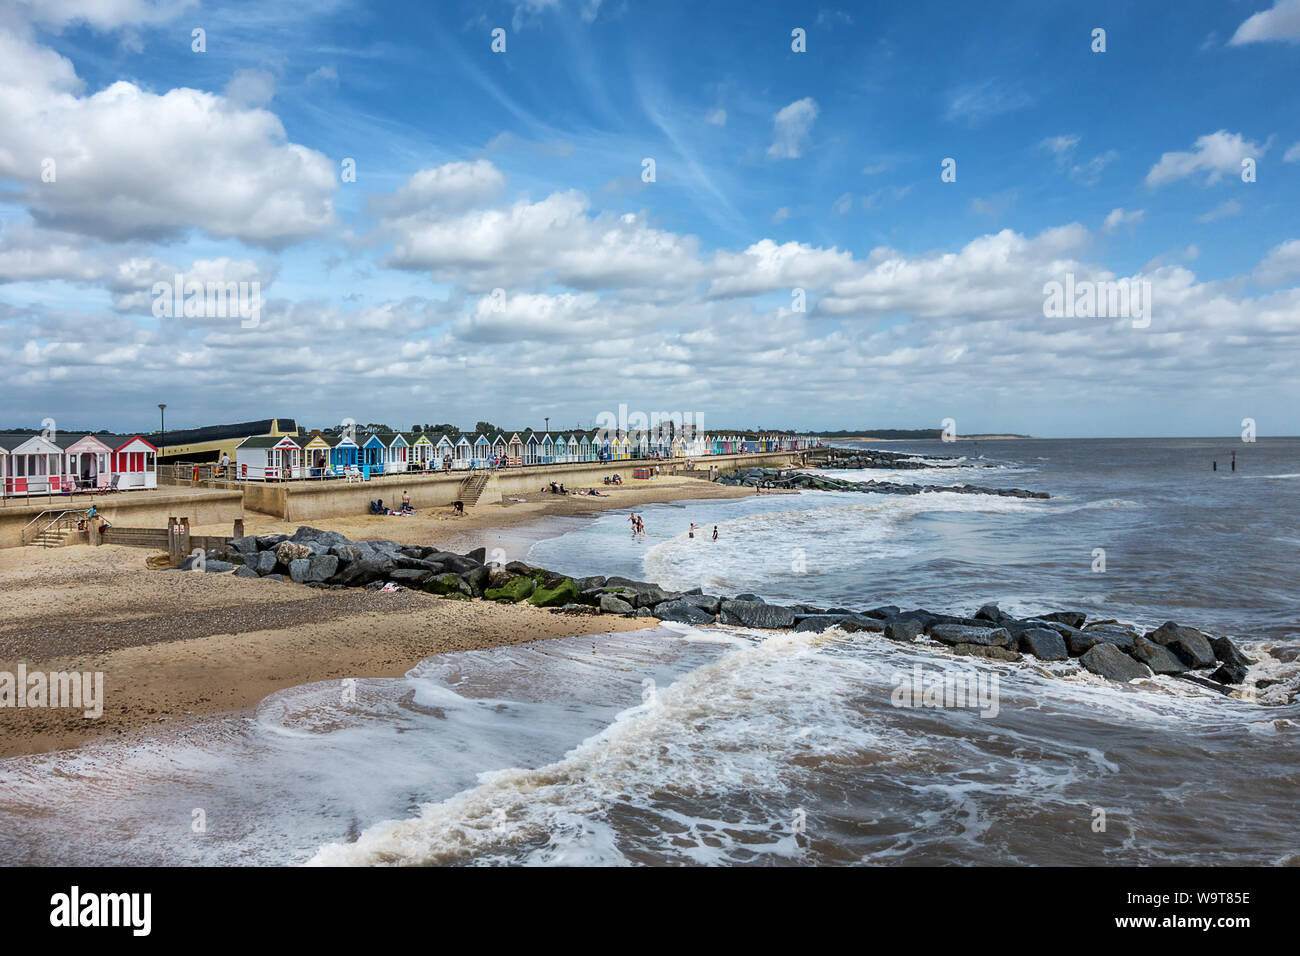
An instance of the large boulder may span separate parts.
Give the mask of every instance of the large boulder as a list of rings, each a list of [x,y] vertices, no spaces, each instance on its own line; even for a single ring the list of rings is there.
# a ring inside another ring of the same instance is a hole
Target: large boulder
[[[1226,662],[1209,675],[1210,680],[1226,685],[1234,685],[1241,684],[1245,681],[1247,674],[1246,667],[1230,662]]]
[[[634,610],[633,606],[629,603],[613,593],[606,592],[601,595],[599,602],[599,607],[602,613],[619,614],[631,614]]]
[[[597,575],[579,578],[576,581],[580,592],[605,588],[607,581],[606,576]]]
[[[1080,656],[1098,644],[1108,644],[1127,654],[1132,652],[1134,644],[1134,635],[1123,629],[1093,628],[1085,630],[1070,629],[1066,631],[1066,643],[1072,656]],[[1068,627],[1066,624],[1058,627]]]
[[[918,618],[908,617],[897,617],[885,623],[884,635],[887,639],[899,642],[910,643],[922,634],[924,630],[924,621]]]
[[[478,598],[483,597],[490,581],[491,571],[487,566],[480,566],[466,573],[462,576],[469,588],[472,596]]]
[[[1057,611],[1037,616],[1039,620],[1062,623],[1077,629],[1083,627],[1086,620],[1086,613],[1077,611]]]
[[[714,595],[708,595],[696,592],[683,594],[681,599],[710,615],[715,616],[720,613],[722,598]]]
[[[329,548],[329,553],[337,557],[342,563],[350,563],[360,559],[364,554],[369,553],[369,549],[362,548],[361,546],[351,543],[341,545]]]
[[[996,603],[990,603],[979,608],[973,615],[975,619],[989,622],[996,625],[1001,625],[1005,622],[1016,621],[1014,617],[1000,610]]]
[[[331,531],[325,531],[307,526],[300,526],[288,540],[292,542],[311,546],[318,553],[328,552],[330,548],[347,544],[348,540],[342,533]]]
[[[208,573],[224,573],[233,571],[236,567],[235,563],[219,560],[206,559],[204,563],[203,570]]]
[[[331,554],[318,554],[309,559],[309,568],[305,578],[305,582],[324,582],[336,574],[340,564],[338,556]]]
[[[396,568],[394,559],[382,554],[368,552],[361,557],[350,563],[336,575],[335,582],[349,587],[363,586],[388,577]]]
[[[487,600],[511,603],[517,603],[531,596],[536,589],[536,583],[532,577],[525,575],[516,575],[501,587],[489,588],[485,590],[484,596]]]
[[[230,544],[230,547],[245,555],[246,558],[255,557],[258,552],[258,545],[257,536],[253,535],[247,535],[242,537],[233,539]]]
[[[420,585],[421,589],[426,592],[442,596],[469,595],[469,587],[458,573],[445,572],[434,576]],[[530,579],[526,579],[530,585],[528,594],[532,591]]]
[[[683,596],[679,593],[666,591],[656,586],[644,589],[633,590],[634,599],[630,602],[636,607],[652,607],[664,602],[678,600]]]
[[[654,616],[660,620],[677,622],[700,626],[714,623],[714,616],[687,601],[679,599],[660,603],[653,610]]]
[[[1041,660],[1051,661],[1066,660],[1069,656],[1064,638],[1054,630],[1043,628],[1030,628],[1020,632],[1017,636],[1018,648],[1022,653],[1027,653]]]
[[[1007,662],[1018,661],[1022,655],[1010,648],[1002,646],[964,643],[953,645],[951,649],[954,654],[968,656],[972,656]]]
[[[389,573],[389,579],[400,584],[413,588],[417,588],[434,577],[432,572],[416,568],[399,568]]]
[[[1099,642],[1086,651],[1080,658],[1080,663],[1091,672],[1117,682],[1126,682],[1136,679],[1149,677],[1153,674],[1146,665],[1134,659],[1112,644]]]
[[[486,563],[487,555],[486,547],[478,547],[466,553],[464,557],[468,560],[472,561],[481,566]]]
[[[272,573],[277,565],[276,553],[271,550],[262,551],[257,555],[256,564],[254,565],[250,562],[248,566],[252,566],[259,575],[266,575]]]
[[[288,565],[288,571],[290,579],[295,583],[305,583],[307,574],[310,567],[310,559],[306,557],[292,559]],[[289,543],[285,542],[281,547]]]
[[[251,567],[246,565],[238,568],[234,571],[234,576],[238,577],[253,578],[258,578],[259,576],[257,572]]]
[[[862,612],[865,616],[867,616],[883,620],[891,619],[901,613],[901,609],[898,606],[888,605],[873,608]]]
[[[950,645],[969,644],[984,646],[997,646],[1015,649],[1016,643],[1010,632],[1004,628],[981,627],[953,624],[936,624],[929,627],[929,636],[942,643]]]
[[[289,567],[292,562],[296,560],[309,558],[317,552],[311,545],[286,540],[279,543],[275,549],[276,562],[285,567]]]
[[[794,632],[822,632],[835,626],[848,633],[866,631],[878,633],[885,631],[885,622],[863,615],[851,614],[812,614],[800,616],[794,628]]]
[[[1178,625],[1173,622],[1166,622],[1155,630],[1145,635],[1147,639],[1169,648],[1194,669],[1215,667],[1217,661],[1212,646],[1206,635],[1194,628]]]
[[[424,560],[437,563],[449,571],[459,575],[483,566],[482,562],[478,562],[468,557],[448,552],[435,552],[426,556]]]
[[[1243,670],[1254,662],[1245,656],[1229,638],[1225,637],[1210,638],[1211,646],[1217,660],[1226,664],[1230,664]]]
[[[751,600],[728,600],[721,603],[721,622],[728,625],[772,629],[791,629],[796,624],[794,611],[789,608],[767,604],[761,601]]]
[[[1155,674],[1181,674],[1191,669],[1189,665],[1184,662],[1168,648],[1140,636],[1134,639],[1134,647],[1130,653],[1133,658],[1147,664]]]
[[[564,577],[553,587],[537,587],[528,599],[530,604],[540,607],[560,607],[570,603],[576,603],[579,593],[576,584],[572,578]]]

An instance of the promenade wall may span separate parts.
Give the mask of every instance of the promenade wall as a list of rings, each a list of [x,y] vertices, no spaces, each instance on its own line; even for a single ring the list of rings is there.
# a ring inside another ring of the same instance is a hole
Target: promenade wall
[[[247,510],[274,516],[292,523],[309,523],[313,520],[366,513],[371,500],[382,499],[386,507],[399,508],[404,490],[416,510],[451,506],[461,495],[461,484],[471,472],[452,472],[444,475],[411,473],[379,477],[363,482],[348,483],[342,480],[244,484],[244,506]],[[502,498],[536,492],[555,481],[571,489],[603,486],[604,477],[620,474],[625,484],[642,483],[633,477],[634,469],[659,465],[662,475],[687,471],[685,459],[674,459],[663,461],[626,461],[540,465],[503,469],[491,473],[477,504],[499,503]],[[750,466],[779,467],[790,464],[793,455],[789,451],[722,456],[710,456],[694,460],[694,474],[705,474],[710,466],[724,472]]]

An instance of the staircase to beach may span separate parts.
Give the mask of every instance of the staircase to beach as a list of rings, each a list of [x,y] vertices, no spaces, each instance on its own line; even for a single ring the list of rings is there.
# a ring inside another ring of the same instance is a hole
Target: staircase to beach
[[[458,497],[466,507],[471,507],[477,503],[484,489],[492,478],[491,474],[473,474],[462,481],[459,486]]]
[[[30,544],[47,548],[57,547],[62,544],[69,530],[63,528],[54,528],[52,527],[41,531],[34,536]]]
[[[88,511],[72,509],[64,511],[44,511],[31,520],[22,530],[20,536],[21,543],[25,546],[40,546],[46,548],[58,547],[63,544],[66,537],[73,532],[78,520],[88,520]]]

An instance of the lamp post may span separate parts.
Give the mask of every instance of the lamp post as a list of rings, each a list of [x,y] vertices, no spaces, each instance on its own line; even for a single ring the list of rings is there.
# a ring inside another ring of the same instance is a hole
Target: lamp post
[[[161,459],[164,453],[165,439],[165,413],[166,403],[159,403],[158,407],[160,410],[160,431],[161,435],[159,445],[159,466],[161,466]]]
[[[545,429],[546,432],[549,433],[549,417],[545,417],[544,421],[546,426]]]

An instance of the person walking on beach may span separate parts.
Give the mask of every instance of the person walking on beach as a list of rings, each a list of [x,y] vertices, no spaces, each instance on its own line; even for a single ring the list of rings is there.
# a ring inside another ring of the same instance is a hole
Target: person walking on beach
[[[719,534],[717,525],[714,525],[712,533],[712,540],[716,542],[718,539]]]

